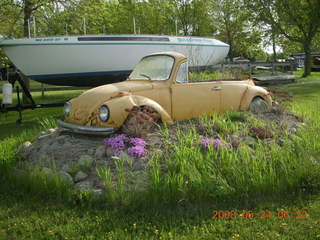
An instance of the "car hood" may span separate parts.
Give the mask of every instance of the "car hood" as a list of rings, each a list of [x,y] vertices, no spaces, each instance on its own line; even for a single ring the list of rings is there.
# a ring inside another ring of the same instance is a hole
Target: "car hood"
[[[89,125],[90,116],[104,103],[112,98],[123,96],[123,94],[130,93],[134,94],[140,91],[145,91],[153,88],[152,82],[148,81],[138,81],[128,80],[122,82],[100,86],[89,90],[85,92],[78,97],[75,98],[70,101],[71,105],[71,111],[69,115],[66,119],[66,121],[82,125]]]

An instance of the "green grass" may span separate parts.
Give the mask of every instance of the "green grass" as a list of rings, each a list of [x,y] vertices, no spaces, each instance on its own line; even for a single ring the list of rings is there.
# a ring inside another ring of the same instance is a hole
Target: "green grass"
[[[186,239],[282,239],[310,239],[315,240],[320,238],[319,219],[320,199],[300,199],[293,201],[288,199],[284,202],[263,202],[255,206],[225,206],[220,203],[194,208],[181,207],[153,210],[140,211],[136,209],[123,210],[118,208],[89,207],[73,206],[64,203],[47,200],[40,200],[24,192],[20,192],[11,188],[7,188],[2,185],[0,190],[8,194],[0,194],[0,239]],[[238,214],[234,220],[212,219],[214,210],[235,210]],[[252,220],[239,217],[243,210],[252,210],[256,215]],[[295,211],[307,210],[308,214],[307,219],[295,219]],[[277,214],[282,209],[291,213],[293,217],[279,219]],[[269,211],[273,214],[271,219],[260,219],[262,210]]]
[[[55,107],[53,108],[47,108],[31,110],[27,110],[23,111],[23,120],[22,125],[16,125],[16,121],[19,117],[18,112],[14,112],[2,113],[0,115],[0,140],[12,136],[16,136],[25,130],[30,130],[39,128],[40,121],[41,119],[52,118],[56,118],[63,115],[63,107]],[[48,103],[61,101],[65,100],[70,99],[79,95],[84,91],[80,90],[75,90],[71,91],[63,91],[47,92],[43,98],[40,93],[32,93],[33,96],[36,103]],[[14,96],[14,104],[17,104],[16,96]]]
[[[200,137],[195,131],[196,125],[191,125],[188,130],[178,129],[177,138],[173,145],[165,127],[162,132],[167,138],[168,143],[163,154],[155,155],[151,161],[149,179],[151,187],[139,195],[126,194],[123,188],[127,181],[120,162],[117,167],[121,175],[114,190],[102,199],[87,201],[88,195],[67,195],[69,199],[54,197],[54,186],[51,192],[42,185],[34,184],[34,179],[22,184],[3,178],[0,189],[0,239],[320,239],[320,199],[318,194],[320,175],[319,166],[313,162],[319,161],[320,151],[319,127],[320,119],[320,74],[318,73],[306,79],[298,78],[295,84],[279,86],[285,90],[293,92],[294,96],[290,108],[307,119],[309,126],[298,132],[298,137],[291,140],[286,139],[284,146],[280,148],[277,144],[267,144],[261,141],[255,147],[254,153],[246,146],[236,151],[230,152],[226,150],[216,151],[212,148],[204,152],[197,143]],[[235,113],[230,113],[223,115],[215,115],[210,118],[201,118],[200,123],[207,124],[213,123],[221,138],[226,140],[228,132],[246,134],[250,126],[275,128],[277,126],[265,126],[263,122],[246,115]],[[41,125],[38,131],[52,124],[50,120],[39,122],[36,118],[32,118],[29,127],[22,126],[25,131],[22,135],[16,131],[14,137],[8,137],[8,126],[0,126],[0,130],[6,138],[1,142],[0,149],[1,168],[16,161],[15,147],[20,143],[33,137],[37,132],[36,128],[32,131],[27,129]],[[236,220],[212,219],[213,210],[235,210],[237,214]],[[257,216],[250,220],[239,217],[243,210],[252,210]],[[306,210],[309,216],[303,220],[294,218],[296,210]],[[279,220],[277,214],[281,209],[290,211],[291,217]],[[262,210],[270,210],[273,215],[272,219],[259,219]],[[106,184],[110,184],[108,170],[99,172],[105,180]],[[44,109],[43,118],[51,113]],[[160,171],[166,165],[166,171]]]
[[[222,72],[218,71],[210,72],[190,72],[189,75],[189,81],[191,82],[195,82],[213,80],[232,79],[244,79],[248,78],[248,75],[247,74],[240,71],[235,70],[233,71],[226,71]]]
[[[33,80],[30,80],[30,88],[33,89],[41,89],[42,87],[47,88],[59,88],[64,86],[51,85],[43,83],[38,82]],[[7,83],[7,81],[0,81],[0,91],[2,91],[2,87],[4,83]],[[16,84],[15,86],[17,86]]]

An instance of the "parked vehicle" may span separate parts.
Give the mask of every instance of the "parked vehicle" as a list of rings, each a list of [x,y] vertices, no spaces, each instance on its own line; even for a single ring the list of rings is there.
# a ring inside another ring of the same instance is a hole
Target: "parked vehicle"
[[[130,110],[135,109],[146,110],[158,114],[160,119],[165,123],[172,124],[174,120],[184,120],[214,113],[220,113],[235,110],[239,110],[266,111],[272,103],[271,95],[263,88],[256,86],[252,80],[232,81],[228,81],[188,82],[188,62],[185,56],[176,52],[164,52],[145,56],[135,68],[126,81],[97,87],[83,93],[82,95],[67,102],[64,108],[65,117],[64,121],[59,120],[58,122],[61,127],[77,132],[108,134],[123,126],[126,122],[130,122]]]
[[[320,71],[320,56],[314,56],[312,57],[311,66],[311,70],[314,71]]]
[[[0,47],[12,62],[24,75],[33,80],[49,84],[68,86],[96,86],[125,80],[142,57],[155,52],[166,51],[176,51],[185,54],[189,59],[189,66],[193,68],[204,68],[218,63],[224,60],[228,53],[229,49],[229,45],[213,38],[168,36],[160,35],[86,35],[82,36],[39,37],[29,39],[5,39],[0,42]]]

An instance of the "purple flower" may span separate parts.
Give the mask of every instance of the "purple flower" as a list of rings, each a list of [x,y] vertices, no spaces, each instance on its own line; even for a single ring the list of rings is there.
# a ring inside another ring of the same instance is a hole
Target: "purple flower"
[[[145,156],[145,150],[143,146],[134,146],[130,147],[127,149],[128,155],[136,158],[140,158],[144,156]]]
[[[117,136],[104,139],[104,142],[107,147],[112,147],[114,149],[121,150],[119,149],[124,149],[125,145],[125,141],[129,139],[128,138],[125,134],[119,134],[121,135],[117,135]]]
[[[144,139],[140,138],[130,138],[130,143],[134,146],[140,146],[145,147],[147,144]]]
[[[208,138],[203,138],[200,140],[202,147],[207,149],[212,142],[212,139]]]
[[[222,145],[220,138],[220,136],[219,138],[218,136],[214,138],[213,144],[215,148],[217,148],[221,145]]]

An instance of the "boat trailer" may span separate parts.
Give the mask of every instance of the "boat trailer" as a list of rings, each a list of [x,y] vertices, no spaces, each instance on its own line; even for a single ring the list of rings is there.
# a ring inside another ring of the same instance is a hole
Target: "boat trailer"
[[[0,113],[6,113],[10,111],[16,111],[19,113],[19,117],[16,122],[17,126],[18,125],[22,124],[23,117],[22,116],[22,110],[33,109],[55,107],[60,107],[64,105],[66,101],[55,102],[51,103],[44,103],[36,104],[30,92],[22,78],[21,74],[18,70],[12,69],[4,69],[6,70],[1,69],[0,80],[3,80],[6,75],[6,79],[11,85],[11,95],[7,101],[4,101],[6,97],[3,90],[3,98],[0,107]],[[12,90],[15,86],[17,97],[17,104],[13,106],[6,106],[12,103]],[[21,100],[20,93],[24,93],[24,95],[30,103],[25,105]]]

